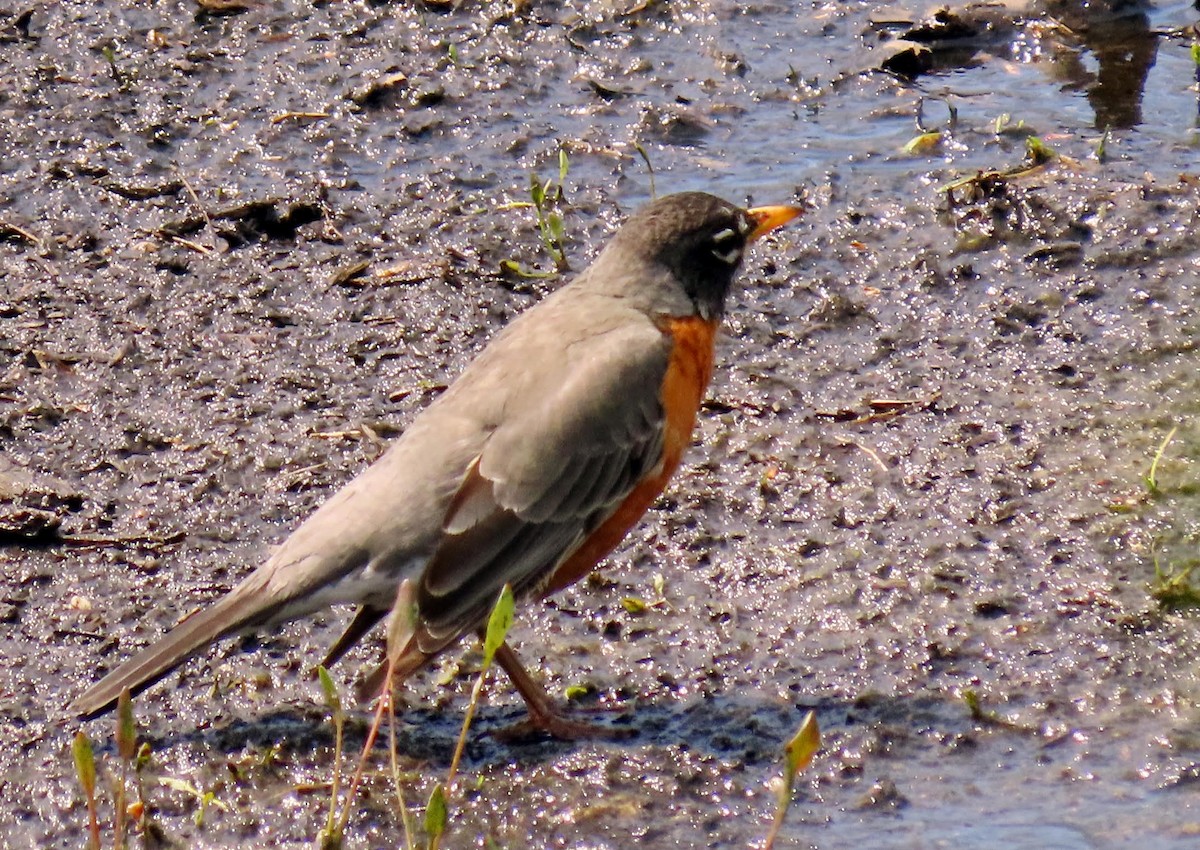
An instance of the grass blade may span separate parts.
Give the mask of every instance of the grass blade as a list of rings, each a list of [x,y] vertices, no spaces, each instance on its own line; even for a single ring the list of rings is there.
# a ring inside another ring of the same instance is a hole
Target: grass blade
[[[445,831],[448,820],[448,812],[444,786],[440,784],[435,786],[431,794],[427,805],[424,819],[426,831],[429,837],[429,850],[436,850]]]
[[[114,803],[114,848],[121,850],[126,846],[127,816],[126,799],[129,770],[137,754],[137,736],[129,689],[124,689],[119,696],[117,704],[117,728],[116,739],[118,752],[122,765],[121,777],[117,785]]]
[[[1156,495],[1160,492],[1159,487],[1157,474],[1159,465],[1168,446],[1174,437],[1178,429],[1178,426],[1174,426],[1159,445],[1154,456],[1148,473],[1144,481],[1149,492]]]
[[[89,847],[95,850],[100,848],[100,836],[97,812],[96,792],[96,770],[94,752],[91,742],[83,731],[78,731],[74,737],[72,745],[72,753],[78,779],[85,795],[89,818]]]

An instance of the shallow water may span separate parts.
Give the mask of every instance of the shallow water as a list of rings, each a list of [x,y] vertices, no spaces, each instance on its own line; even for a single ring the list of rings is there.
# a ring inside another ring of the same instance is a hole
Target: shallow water
[[[624,215],[652,194],[695,188],[765,204],[804,195],[814,211],[752,254],[732,305],[716,380],[686,470],[601,575],[521,614],[513,643],[553,689],[585,683],[639,733],[622,743],[499,742],[488,733],[522,717],[517,699],[500,683],[482,708],[467,753],[468,790],[452,799],[450,847],[748,847],[767,832],[783,744],[812,708],[825,745],[803,776],[778,847],[1193,848],[1200,835],[1197,614],[1163,608],[1150,594],[1156,571],[1187,568],[1200,525],[1195,483],[1200,190],[1195,167],[1197,93],[1188,37],[1168,34],[1197,20],[1191,4],[1162,5],[1113,29],[1055,7],[1074,34],[1036,16],[955,51],[940,70],[906,82],[880,72],[880,23],[904,17],[892,5],[756,3],[539,4],[515,16],[496,3],[440,11],[406,4],[270,4],[226,17],[198,14],[195,5],[105,3],[10,9],[0,21],[0,214],[0,446],[59,497],[22,498],[62,518],[65,543],[3,546],[0,647],[0,846],[81,847],[88,820],[57,711],[87,682],[241,576],[306,513],[379,453],[376,439],[404,426],[499,326],[556,283],[498,276],[500,261],[550,268],[525,200],[531,172],[556,177],[560,147],[570,155],[564,203],[569,261],[580,269]],[[340,613],[198,659],[136,701],[155,770],[217,795],[199,827],[190,795],[151,783],[155,822],[185,847],[311,846],[324,820],[333,736],[308,670],[337,631]],[[398,743],[409,801],[423,801],[448,766],[477,656],[408,684]],[[401,830],[386,776],[374,773],[351,821],[347,847],[398,846]],[[943,187],[979,172],[1017,169],[1031,130],[1065,158],[948,201]],[[335,670],[345,691],[379,651],[371,644]],[[934,150],[905,153],[920,125],[948,133]],[[113,770],[112,723],[84,724]],[[1144,482],[1155,452],[1174,426],[1152,494]],[[659,574],[665,603],[631,614],[621,597],[655,600]],[[373,80],[398,73],[407,81],[367,91]],[[338,282],[359,261],[366,275]]]

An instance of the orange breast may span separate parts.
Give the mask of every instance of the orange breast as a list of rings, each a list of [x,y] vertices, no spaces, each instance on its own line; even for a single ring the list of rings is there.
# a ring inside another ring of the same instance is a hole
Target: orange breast
[[[661,330],[673,338],[673,346],[660,396],[665,418],[662,462],[660,471],[644,480],[634,489],[611,517],[603,523],[554,571],[542,593],[547,595],[575,583],[594,568],[625,536],[660,495],[679,465],[690,442],[698,410],[711,378],[714,358],[714,344],[718,323],[695,317],[661,319],[658,324]]]

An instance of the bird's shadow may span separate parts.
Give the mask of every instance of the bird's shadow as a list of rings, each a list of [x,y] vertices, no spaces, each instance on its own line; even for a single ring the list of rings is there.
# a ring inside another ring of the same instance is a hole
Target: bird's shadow
[[[482,706],[474,718],[466,743],[464,765],[472,770],[515,763],[537,764],[550,762],[582,747],[625,749],[671,746],[748,765],[779,761],[781,750],[810,709],[825,733],[843,733],[861,727],[886,728],[893,734],[907,735],[934,729],[943,734],[969,734],[977,724],[961,701],[935,695],[868,696],[787,702],[756,695],[721,694],[680,701],[667,698],[585,715],[586,719],[603,721],[599,725],[630,730],[627,736],[565,741],[538,734],[508,735],[527,717],[522,705]],[[324,758],[335,742],[334,727],[326,710],[313,705],[285,707],[254,718],[236,718],[204,728],[143,737],[156,752],[182,745],[199,746],[227,754],[272,747],[296,760]],[[464,712],[401,707],[396,713],[395,741],[398,756],[433,768],[449,766],[460,733]],[[349,753],[362,750],[374,713],[363,710],[348,712],[343,748]],[[382,730],[375,748],[389,747],[387,729]]]

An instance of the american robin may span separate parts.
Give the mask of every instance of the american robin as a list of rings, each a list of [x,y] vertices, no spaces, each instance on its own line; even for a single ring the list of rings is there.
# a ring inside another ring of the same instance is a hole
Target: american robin
[[[69,708],[86,717],[110,709],[124,689],[139,693],[209,644],[227,635],[284,623],[338,603],[356,603],[358,612],[325,659],[333,664],[390,610],[402,580],[415,586],[416,630],[396,661],[396,677],[408,675],[482,625],[505,583],[517,594],[542,598],[584,577],[616,546],[661,493],[682,459],[713,369],[714,340],[733,278],[749,243],[800,214],[801,207],[773,206],[743,209],[706,193],[680,193],[656,200],[630,218],[586,270],[500,332],[448,390],[421,413],[387,453],[321,506],[263,564],[217,602],[192,614],[161,639],[87,689]],[[553,735],[569,737],[578,732],[505,644],[495,656],[527,703],[533,724]]]

